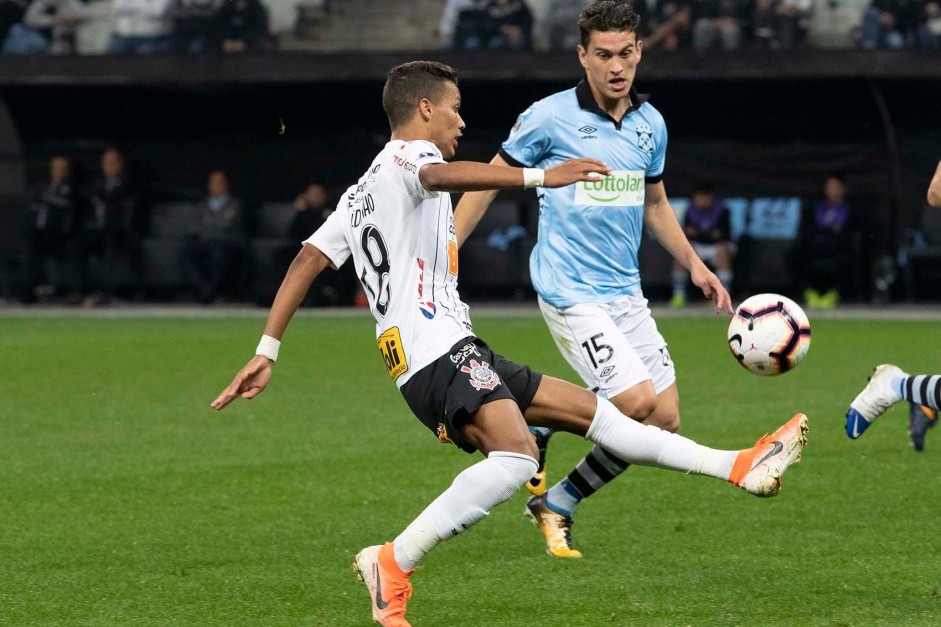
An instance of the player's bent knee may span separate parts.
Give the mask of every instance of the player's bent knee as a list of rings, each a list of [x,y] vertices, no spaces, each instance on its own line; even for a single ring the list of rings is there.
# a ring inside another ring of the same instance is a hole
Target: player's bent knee
[[[664,430],[675,433],[679,431],[681,423],[679,414],[674,412],[675,413],[663,414],[654,413],[644,422],[646,424],[652,425]]]
[[[617,407],[620,412],[636,420],[645,420],[654,413],[657,406],[657,398],[655,394],[636,394],[624,398],[620,395],[612,399],[612,403]]]

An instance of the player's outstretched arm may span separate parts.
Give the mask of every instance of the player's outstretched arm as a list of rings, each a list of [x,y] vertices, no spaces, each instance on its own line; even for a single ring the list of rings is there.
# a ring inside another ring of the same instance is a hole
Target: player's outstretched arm
[[[568,160],[548,170],[542,170],[534,168],[520,168],[466,161],[460,161],[448,163],[434,163],[423,166],[419,172],[419,181],[428,191],[462,192],[537,187],[562,187],[581,181],[593,181],[608,175],[612,170],[602,162],[594,159],[580,158]]]
[[[290,321],[314,280],[330,263],[328,258],[317,248],[309,244],[305,244],[290,266],[276,296],[269,314],[264,334],[276,340],[281,339]],[[261,354],[254,356],[236,375],[232,382],[227,386],[211,404],[212,409],[221,410],[238,397],[252,399],[264,390],[271,377],[273,360]]]
[[[457,241],[459,248],[463,244],[477,226],[487,211],[490,205],[497,195],[499,190],[485,190],[481,191],[469,192],[463,194],[454,211],[454,219]],[[498,154],[491,160],[490,165],[509,167],[508,163]]]
[[[941,162],[939,162],[937,169],[929,185],[927,196],[928,203],[933,207],[937,208],[941,208]]]
[[[645,196],[644,221],[654,236],[675,259],[689,271],[691,281],[702,290],[705,297],[713,300],[716,312],[725,311],[730,314],[734,313],[729,293],[715,274],[709,270],[695,252],[679,224],[674,211],[669,202],[662,182],[645,185]]]

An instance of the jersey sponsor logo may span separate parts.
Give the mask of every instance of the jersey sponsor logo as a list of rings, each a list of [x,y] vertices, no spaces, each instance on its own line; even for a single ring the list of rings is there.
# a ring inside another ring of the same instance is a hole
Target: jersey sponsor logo
[[[435,158],[440,158],[440,154],[433,152],[424,152],[419,154],[418,159]]]
[[[470,342],[450,356],[450,360],[455,364],[463,363],[470,355],[474,355],[480,357],[481,355],[476,345]]]
[[[580,205],[605,206],[634,206],[643,204],[645,197],[645,172],[640,170],[616,170],[602,180],[580,182],[575,185],[575,204]]]
[[[470,384],[478,391],[482,389],[492,390],[500,384],[500,380],[496,373],[490,369],[490,364],[485,361],[478,362],[474,358],[469,361],[470,367],[465,366],[461,366],[461,371],[470,375],[469,380]]]
[[[401,157],[393,155],[392,159],[395,165],[399,166],[407,172],[414,173],[417,171],[417,166],[413,163]]]
[[[419,309],[424,317],[430,320],[434,318],[436,314],[436,306],[433,302],[429,301],[425,301],[423,302],[419,302]]]
[[[653,130],[651,127],[642,123],[637,125],[636,129],[637,137],[637,146],[642,150],[649,153],[654,151],[654,145],[652,136]]]
[[[377,345],[383,358],[388,373],[393,380],[396,379],[408,370],[408,366],[398,327],[392,327],[383,332],[377,339]]]

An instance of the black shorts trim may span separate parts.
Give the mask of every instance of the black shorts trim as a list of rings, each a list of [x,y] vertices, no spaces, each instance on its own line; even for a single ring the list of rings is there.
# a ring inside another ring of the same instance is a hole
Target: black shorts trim
[[[542,378],[541,374],[533,371],[527,366],[513,362],[496,353],[480,338],[468,336],[455,344],[448,352],[413,375],[400,389],[403,396],[415,416],[444,443],[452,443],[468,453],[476,452],[476,447],[464,440],[461,433],[464,421],[487,403],[504,399],[513,400],[524,413],[532,402]]]

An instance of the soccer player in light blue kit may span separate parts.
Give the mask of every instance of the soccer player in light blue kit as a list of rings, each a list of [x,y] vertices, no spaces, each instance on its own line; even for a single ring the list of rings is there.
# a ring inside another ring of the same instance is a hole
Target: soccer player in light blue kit
[[[572,156],[587,155],[604,161],[615,171],[604,180],[557,190],[539,190],[539,237],[531,258],[531,275],[541,310],[559,350],[588,386],[634,419],[672,431],[679,429],[679,401],[672,361],[641,291],[637,254],[645,226],[691,276],[691,281],[720,309],[732,314],[730,296],[714,273],[709,270],[691,247],[668,201],[663,182],[667,134],[662,116],[632,85],[643,47],[637,36],[639,18],[629,3],[601,0],[585,7],[578,20],[581,38],[578,54],[586,76],[576,87],[542,99],[522,113],[492,163],[535,168],[551,167]],[[578,503],[624,471],[630,465],[596,445],[568,476],[545,492],[544,469],[527,485],[534,494],[524,512],[543,530],[549,553],[559,557],[580,557],[571,540],[572,517]],[[485,213],[496,191],[465,193],[454,213],[459,244],[463,242]],[[547,430],[535,430],[537,443],[549,437]]]

